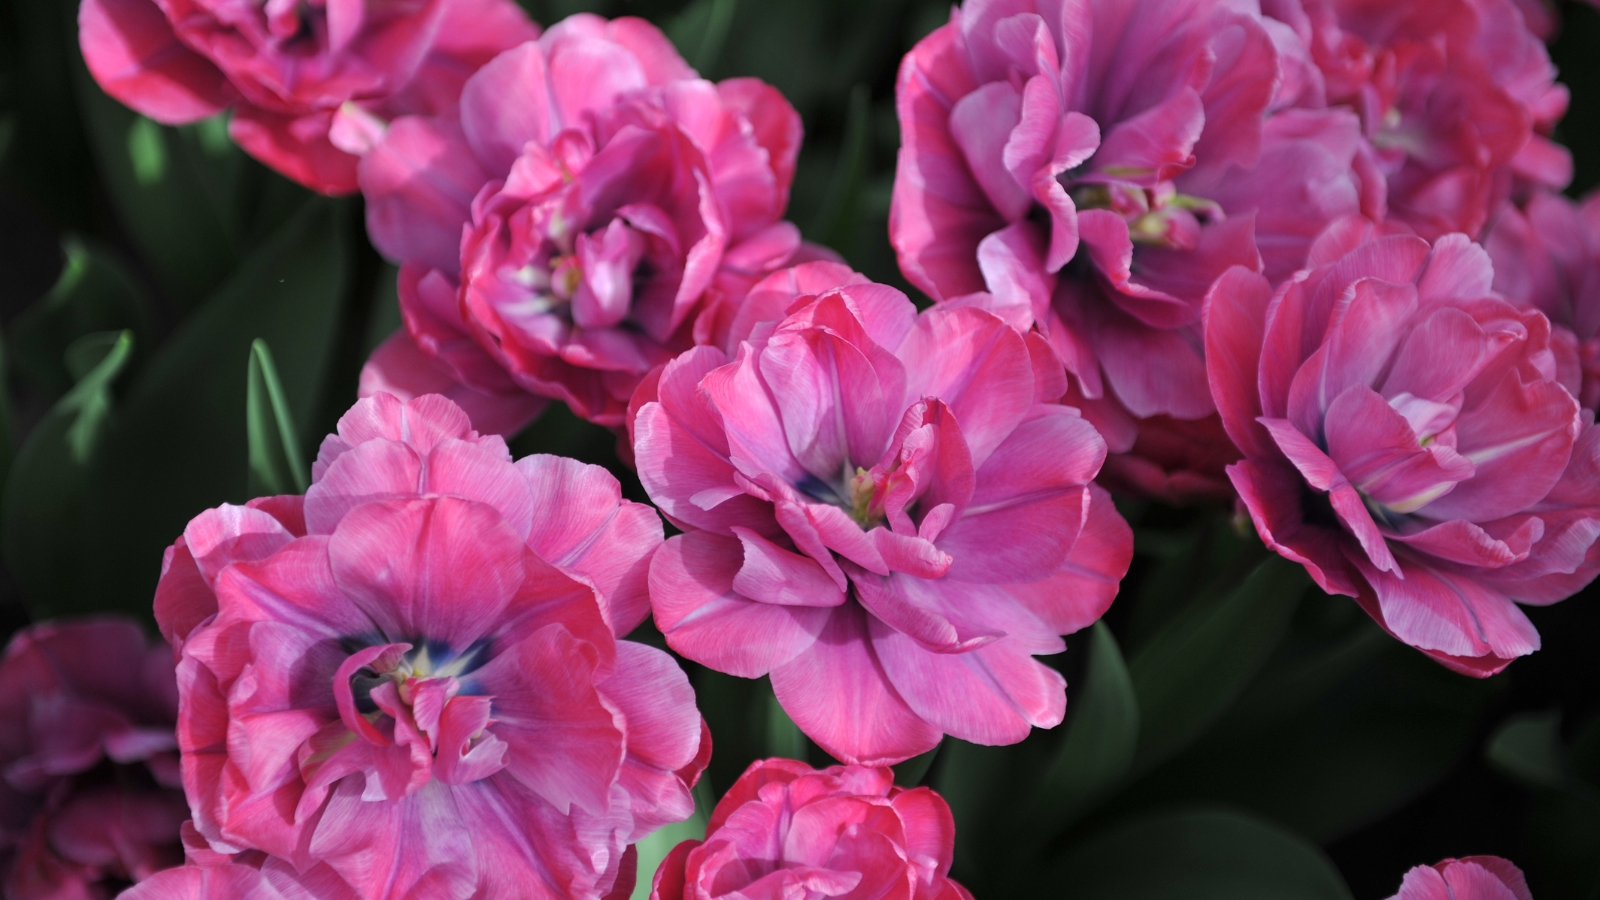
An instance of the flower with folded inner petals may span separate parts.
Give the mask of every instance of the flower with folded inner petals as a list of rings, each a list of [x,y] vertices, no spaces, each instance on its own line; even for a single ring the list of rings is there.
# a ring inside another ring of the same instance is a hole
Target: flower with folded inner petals
[[[363,392],[437,390],[463,401],[481,429],[513,433],[550,399],[562,400],[580,417],[611,427],[622,425],[629,398],[644,375],[694,344],[709,342],[715,321],[750,285],[803,250],[798,229],[782,220],[800,142],[800,117],[778,91],[752,78],[713,83],[698,77],[654,26],[632,17],[608,21],[582,13],[553,26],[541,39],[507,51],[474,75],[463,92],[459,117],[414,117],[396,121],[360,166],[373,243],[402,265],[399,286],[405,328],[373,355],[363,375]]]
[[[1174,501],[1231,495],[1222,467],[1238,457],[1227,448],[1205,380],[1199,325],[1205,290],[1228,268],[1242,265],[1281,280],[1300,266],[1315,234],[1339,215],[1383,212],[1383,188],[1353,112],[1328,108],[1305,47],[1290,30],[1250,9],[1217,0],[1110,0],[1085,4],[969,0],[904,58],[896,90],[902,136],[891,214],[891,239],[907,279],[941,303],[980,306],[1046,336],[1071,380],[1066,402],[1082,410],[1109,444],[1105,478],[1120,487]]]
[[[1217,282],[1207,306],[1206,335],[1210,379],[1226,429],[1246,457],[1227,470],[1264,541],[1285,557],[1302,564],[1326,591],[1353,596],[1386,630],[1456,671],[1485,678],[1539,647],[1539,635],[1517,603],[1552,604],[1579,590],[1600,572],[1600,430],[1559,380],[1550,322],[1538,311],[1518,308],[1492,292],[1493,270],[1486,252],[1459,233],[1429,243],[1393,227],[1354,220],[1338,223],[1315,245],[1311,267],[1275,291],[1256,274],[1236,269]]]
[[[179,744],[197,832],[214,852],[264,851],[305,874],[323,865],[362,897],[607,897],[630,888],[634,841],[693,812],[690,790],[710,753],[687,679],[668,654],[617,638],[646,615],[642,576],[661,538],[659,519],[647,508],[621,500],[617,481],[602,469],[548,456],[512,462],[502,439],[472,432],[463,411],[436,395],[403,402],[383,394],[357,403],[323,445],[306,498],[279,498],[202,513],[169,553],[156,603],[158,620],[179,649]]]
[[[1047,347],[977,308],[936,309],[919,315],[905,295],[830,263],[811,263],[776,273],[755,287],[729,328],[734,354],[706,345],[682,355],[640,388],[631,429],[641,480],[657,505],[687,533],[669,540],[650,566],[651,600],[657,624],[674,650],[713,668],[751,678],[770,673],[777,698],[801,729],[839,759],[877,764],[901,760],[931,748],[944,733],[983,743],[1011,743],[1062,720],[1065,698],[1061,675],[1031,657],[1062,651],[1061,635],[1086,627],[1105,611],[1131,558],[1131,534],[1104,491],[1090,484],[1104,457],[1104,443],[1075,409],[1039,400],[1061,380]]]

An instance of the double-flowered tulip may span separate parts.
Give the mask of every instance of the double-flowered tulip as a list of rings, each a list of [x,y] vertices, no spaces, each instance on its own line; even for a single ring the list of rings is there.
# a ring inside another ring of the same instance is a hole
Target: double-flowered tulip
[[[790,759],[768,759],[751,765],[713,810],[704,841],[689,840],[675,847],[657,871],[650,900],[763,900],[875,898],[882,900],[972,900],[966,889],[947,877],[953,857],[955,826],[947,803],[929,788],[904,789],[894,786],[892,770],[851,765],[816,770]]]
[[[752,78],[713,83],[697,77],[660,31],[639,19],[576,15],[554,26],[538,40],[505,52],[472,77],[462,95],[459,122],[445,117],[405,117],[392,123],[359,170],[372,238],[382,252],[401,263],[400,298],[405,328],[375,354],[364,375],[363,392],[440,390],[461,401],[481,429],[512,434],[550,398],[566,402],[580,417],[618,427],[641,377],[696,342],[699,315],[738,298],[756,279],[785,263],[801,248],[798,229],[782,220],[801,137],[800,117],[778,91]]]
[[[1391,634],[1458,671],[1486,677],[1539,647],[1539,635],[1517,603],[1550,604],[1571,595],[1600,573],[1600,432],[1559,379],[1549,322],[1541,312],[1517,307],[1494,293],[1489,255],[1460,233],[1433,242],[1359,219],[1335,225],[1313,250],[1310,267],[1275,291],[1256,274],[1237,269],[1219,281],[1208,304],[1205,338],[1211,385],[1228,432],[1246,457],[1228,472],[1264,541],[1283,556],[1301,563],[1327,592],[1353,596]]]
[[[910,282],[942,303],[984,306],[1047,336],[1073,381],[1071,401],[1098,426],[1113,452],[1106,473],[1125,486],[1173,500],[1230,493],[1221,468],[1233,459],[1206,387],[1199,329],[1202,301],[1213,280],[1234,265],[1283,278],[1299,267],[1314,236],[1334,218],[1356,212],[1381,213],[1383,190],[1353,111],[1326,108],[1306,49],[1289,29],[1242,5],[1209,0],[1115,0],[1075,4],[1052,0],[972,0],[914,48],[902,64],[896,95],[902,138],[891,216],[891,238]]]
[[[152,646],[134,621],[108,617],[39,623],[14,635],[0,661],[0,893],[10,900],[106,899],[122,884],[136,882],[183,860],[179,829],[188,814],[179,784],[177,744],[173,725],[178,705],[171,652],[164,646]]]
[[[264,852],[307,876],[324,866],[364,898],[601,898],[632,885],[632,842],[694,810],[690,791],[711,749],[686,676],[665,652],[619,638],[647,615],[643,578],[662,531],[653,510],[621,499],[617,480],[600,468],[545,455],[513,462],[501,438],[475,433],[461,409],[433,394],[406,402],[379,394],[357,403],[323,444],[306,497],[280,497],[202,512],[168,553],[156,602],[157,620],[180,651],[178,739],[195,830],[215,853]]]
[[[1263,10],[1291,26],[1309,48],[1329,103],[1343,105],[1360,113],[1364,133],[1388,188],[1388,215],[1430,240],[1458,231],[1479,239],[1519,185],[1563,189],[1573,174],[1570,154],[1547,137],[1569,103],[1567,88],[1554,82],[1556,72],[1541,39],[1531,30],[1514,0],[1415,0],[1398,4],[1384,0],[1267,0]]]
[[[1061,636],[1092,624],[1106,610],[1131,559],[1131,534],[1104,490],[1090,484],[1106,455],[1104,441],[1075,409],[1039,400],[1059,393],[1062,373],[1048,363],[1049,351],[992,314],[973,308],[937,308],[920,314],[900,291],[862,279],[836,263],[816,262],[776,273],[755,287],[731,333],[731,352],[705,345],[681,355],[643,388],[631,432],[641,481],[662,512],[686,532],[668,541],[650,566],[650,594],[656,622],[675,651],[715,669],[748,678],[769,674],[778,700],[802,730],[838,759],[865,764],[892,763],[928,750],[946,734],[985,744],[1011,743],[1062,720],[1065,683],[1057,671],[1032,657],[1062,652]]]
[[[79,39],[88,68],[105,91],[148,117],[167,124],[186,124],[230,109],[229,133],[249,154],[308,187],[329,194],[354,192],[358,156],[369,148],[384,119],[407,113],[452,114],[465,79],[497,53],[538,35],[538,30],[512,0],[82,0]]]

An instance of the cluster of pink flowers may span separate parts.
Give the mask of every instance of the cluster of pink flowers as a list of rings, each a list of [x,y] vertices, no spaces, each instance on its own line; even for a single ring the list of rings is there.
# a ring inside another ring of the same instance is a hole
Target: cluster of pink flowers
[[[1515,603],[1549,604],[1569,596],[1600,573],[1600,435],[1595,434],[1600,288],[1589,287],[1597,244],[1589,214],[1553,193],[1571,179],[1571,160],[1547,136],[1567,104],[1548,57],[1512,0],[1400,3],[1278,0],[1257,13],[1212,0],[1064,4],[1039,0],[974,0],[918,45],[901,66],[898,98],[903,137],[890,231],[906,276],[946,307],[980,307],[1045,340],[1071,381],[1065,396],[1105,438],[1107,484],[1169,500],[1237,496],[1270,547],[1305,566],[1326,591],[1354,596],[1389,632],[1458,670],[1487,676],[1538,647],[1538,635]]]
[[[232,110],[231,133],[253,155],[320,191],[363,191],[373,243],[398,264],[402,328],[367,361],[360,400],[323,444],[309,492],[202,512],[167,554],[154,610],[178,658],[176,737],[73,709],[80,766],[8,765],[4,789],[45,797],[26,823],[0,822],[0,849],[35,861],[14,871],[143,878],[169,848],[141,833],[109,857],[75,829],[70,796],[41,789],[100,763],[148,765],[151,803],[171,817],[169,750],[181,752],[189,865],[141,884],[134,897],[625,897],[634,885],[634,841],[685,817],[712,746],[685,675],[669,654],[622,638],[649,616],[681,656],[741,677],[766,677],[802,731],[847,766],[819,772],[782,759],[754,765],[716,809],[706,842],[681,845],[657,874],[653,897],[866,895],[952,900],[950,811],[928,790],[896,790],[886,766],[930,750],[945,736],[1002,745],[1063,721],[1065,680],[1041,660],[1106,612],[1132,559],[1132,537],[1107,488],[1173,501],[1237,501],[1271,549],[1303,565],[1325,591],[1352,596],[1385,630],[1457,671],[1487,677],[1539,645],[1519,605],[1559,602],[1600,572],[1600,202],[1562,199],[1572,163],[1548,137],[1568,100],[1532,24],[1514,0],[1105,0],[969,0],[905,57],[896,86],[901,145],[889,231],[903,272],[934,308],[855,273],[783,220],[802,136],[799,116],[778,91],[754,79],[702,80],[647,22],[576,15],[540,33],[509,0],[83,0],[81,42],[92,73],[109,92],[165,123]],[[681,533],[665,541],[655,509],[627,501],[606,471],[554,456],[512,460],[504,441],[553,401],[618,432],[652,502]],[[1518,872],[1503,861],[1475,858],[1412,871],[1399,897],[1528,900]],[[5,664],[37,667],[49,637],[18,643]]]

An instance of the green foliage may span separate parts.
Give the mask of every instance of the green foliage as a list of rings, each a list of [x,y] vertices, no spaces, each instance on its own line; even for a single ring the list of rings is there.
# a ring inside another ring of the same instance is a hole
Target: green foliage
[[[1121,824],[1067,852],[1027,896],[1071,898],[1075,900],[1350,900],[1350,892],[1328,860],[1313,844],[1257,819],[1228,811],[1196,810],[1157,814]]]
[[[254,496],[305,492],[310,483],[298,441],[292,415],[266,341],[258,339],[251,344],[247,380],[246,412],[249,465],[249,493]]]
[[[94,598],[80,588],[93,559],[85,555],[78,534],[93,499],[88,486],[90,465],[104,440],[113,404],[110,388],[130,360],[134,343],[132,332],[89,334],[73,345],[70,356],[80,376],[75,384],[56,404],[28,438],[11,467],[6,480],[0,526],[5,562],[32,599],[35,617],[89,612],[98,608]]]
[[[1525,863],[1539,896],[1600,898],[1600,714],[1593,715],[1567,746],[1561,735],[1561,715],[1558,710],[1520,713],[1505,720],[1490,738],[1485,753],[1491,765],[1533,791],[1534,800],[1527,822],[1527,845],[1531,851]]]

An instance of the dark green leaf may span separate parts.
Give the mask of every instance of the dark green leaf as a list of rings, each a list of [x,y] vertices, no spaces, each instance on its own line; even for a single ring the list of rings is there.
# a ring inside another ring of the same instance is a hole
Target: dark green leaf
[[[1329,598],[1312,591],[1317,600],[1305,602],[1303,609],[1322,605],[1348,607],[1358,616],[1343,632],[1312,643],[1296,630],[1233,707],[1187,750],[1155,770],[1117,801],[1126,809],[1179,802],[1224,803],[1264,815],[1318,842],[1335,839],[1414,799],[1448,775],[1470,749],[1483,715],[1505,686],[1503,680],[1480,681],[1455,675],[1385,634],[1346,598]]]
[[[248,367],[253,343],[259,338],[275,349],[285,405],[296,412],[295,432],[307,434],[309,411],[318,407],[347,279],[346,205],[321,199],[312,201],[236,271],[224,286],[178,329],[149,361],[126,396],[93,474],[94,513],[86,524],[84,552],[94,560],[90,581],[102,607],[148,611],[162,553],[195,514],[223,502],[242,502],[248,495],[249,440],[239,423],[248,403]]]
[[[861,190],[870,139],[869,120],[869,93],[865,84],[858,84],[851,89],[844,136],[822,204],[806,233],[811,239],[828,246],[849,247],[853,242],[855,227],[860,220]]]
[[[89,466],[104,437],[112,405],[110,387],[130,359],[134,341],[131,331],[86,336],[78,352],[86,358],[97,345],[102,353],[77,384],[61,398],[24,444],[8,474],[1,517],[5,562],[22,583],[36,617],[91,611],[98,607],[78,589],[85,574],[76,534],[85,512]]]
[[[288,493],[305,493],[309,482],[292,415],[266,341],[258,339],[251,344],[248,368],[246,409],[249,456],[249,493],[255,496]]]
[[[1121,824],[1072,848],[1028,896],[1070,898],[1074,900],[1349,900],[1350,894],[1339,874],[1316,846],[1254,818],[1233,812],[1200,810],[1161,813]]]
[[[1504,773],[1530,786],[1546,788],[1560,788],[1570,785],[1571,775],[1560,736],[1561,713],[1558,709],[1542,712],[1516,714],[1502,724],[1490,739],[1486,752],[1489,760]]]
[[[1141,716],[1141,733],[1133,770],[1143,772],[1181,751],[1226,710],[1270,656],[1284,634],[1308,581],[1300,565],[1269,555],[1236,589],[1193,603],[1171,618],[1132,659],[1129,668]]]
[[[1065,726],[1066,733],[1032,804],[1028,827],[1040,844],[1069,825],[1117,786],[1133,761],[1140,733],[1140,711],[1132,680],[1114,636],[1104,623],[1094,624],[1082,689],[1073,693],[1072,713]]]
[[[12,325],[8,341],[14,366],[30,389],[53,401],[70,389],[81,373],[71,372],[65,356],[68,345],[90,333],[132,330],[137,346],[147,345],[151,336],[151,316],[144,293],[127,273],[110,248],[70,236],[62,242],[66,262],[57,281],[49,292],[23,312]]]
[[[306,200],[308,192],[267,171],[227,140],[225,119],[219,117],[177,128],[161,126],[136,114],[99,90],[79,59],[74,64],[76,92],[98,168],[122,223],[170,298],[182,309],[190,309],[217,287],[251,249],[251,245]]]

